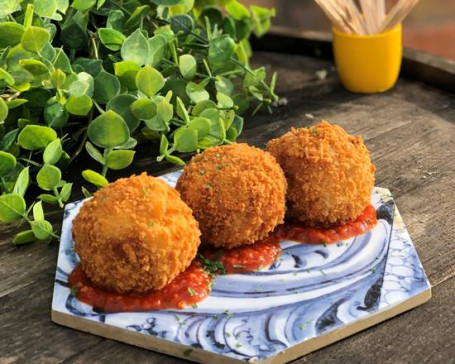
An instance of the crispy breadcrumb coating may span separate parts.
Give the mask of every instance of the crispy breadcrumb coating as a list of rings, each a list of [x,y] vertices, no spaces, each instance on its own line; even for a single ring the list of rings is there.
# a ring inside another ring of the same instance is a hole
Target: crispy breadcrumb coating
[[[94,284],[106,289],[121,293],[144,293],[151,290],[160,289],[188,267],[195,257],[200,241],[200,231],[190,209],[181,199],[178,192],[160,180],[144,173],[138,176],[120,179],[95,193],[94,198],[84,203],[73,224],[73,236],[76,251],[80,259],[84,271]]]
[[[250,244],[264,237],[283,221],[285,214],[285,196],[287,184],[283,172],[277,162],[269,153],[246,144],[232,144],[208,149],[193,158],[185,168],[177,184],[177,188],[180,192],[183,200],[191,207],[201,229],[203,242],[218,247],[231,248],[242,245]]]
[[[323,121],[319,124],[310,128],[294,129],[277,139],[271,140],[268,144],[268,151],[275,156],[285,173],[288,184],[288,190],[287,197],[289,218],[300,221],[309,225],[328,225],[347,222],[354,219],[362,213],[367,205],[371,203],[371,195],[374,185],[374,174],[375,168],[371,161],[369,152],[360,136],[355,137],[346,133],[341,127]]]

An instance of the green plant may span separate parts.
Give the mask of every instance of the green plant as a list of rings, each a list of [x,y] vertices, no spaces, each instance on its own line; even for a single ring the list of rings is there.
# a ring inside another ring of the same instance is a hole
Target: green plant
[[[126,168],[132,163],[137,142],[159,142],[157,161],[185,164],[175,153],[193,152],[221,144],[234,142],[242,131],[243,119],[241,115],[249,109],[269,108],[277,98],[274,92],[276,75],[267,84],[265,68],[252,69],[249,64],[251,51],[248,39],[252,31],[259,37],[267,31],[275,10],[252,6],[248,8],[234,0],[75,0],[70,4],[68,0],[4,0],[0,13],[0,222],[11,222],[23,219],[30,224],[30,229],[18,234],[13,241],[17,244],[57,237],[51,226],[44,218],[42,202],[62,206],[71,196],[72,184],[62,179],[62,171],[84,150],[101,165],[99,171],[83,170],[81,176],[98,188],[108,183],[107,171]],[[27,208],[24,196],[30,181],[45,191]],[[83,188],[85,195],[91,194]]]

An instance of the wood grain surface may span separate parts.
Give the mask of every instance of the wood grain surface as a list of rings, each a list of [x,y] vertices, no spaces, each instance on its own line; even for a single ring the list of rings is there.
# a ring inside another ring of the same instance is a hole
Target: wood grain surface
[[[363,135],[377,169],[376,185],[390,189],[411,235],[425,269],[433,286],[433,298],[426,304],[386,322],[300,359],[296,363],[455,363],[455,337],[454,333],[455,313],[453,298],[455,294],[455,156],[455,97],[410,79],[400,79],[395,89],[384,94],[368,95],[355,95],[344,90],[340,85],[331,62],[302,56],[256,52],[254,63],[279,71],[278,87],[279,95],[287,100],[287,105],[277,108],[273,115],[260,115],[246,120],[246,129],[240,140],[263,148],[267,141],[281,135],[294,127],[312,125],[323,119],[339,124],[351,133]],[[0,363],[183,363],[183,360],[134,347],[58,326],[50,321],[50,310],[58,247],[57,242],[49,245],[36,243],[16,248],[11,243],[11,238],[20,228],[15,225],[0,225]],[[172,166],[155,164],[152,147],[137,154],[147,156],[137,160],[130,169],[108,177],[113,178],[145,170],[155,175],[167,172]],[[61,212],[55,210],[50,218],[56,229],[60,230]],[[76,171],[91,162],[81,158],[72,173],[72,178],[78,178]],[[76,183],[74,199],[81,198],[79,179]]]

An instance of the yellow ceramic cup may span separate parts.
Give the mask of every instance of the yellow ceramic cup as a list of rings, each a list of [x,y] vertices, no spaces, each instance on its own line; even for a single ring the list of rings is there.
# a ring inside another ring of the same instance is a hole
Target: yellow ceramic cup
[[[394,86],[398,78],[401,66],[402,54],[402,27],[400,25],[387,32],[374,35],[356,35],[343,33],[337,29],[333,28],[333,33],[334,37],[333,42],[334,53],[337,70],[342,83],[348,90],[357,93],[374,93],[387,91]]]

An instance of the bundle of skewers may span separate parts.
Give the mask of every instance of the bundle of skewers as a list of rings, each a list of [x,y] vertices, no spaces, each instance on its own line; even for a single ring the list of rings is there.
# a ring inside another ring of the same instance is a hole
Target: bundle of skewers
[[[392,29],[402,22],[412,10],[419,0],[398,0],[394,6],[388,11],[386,5],[386,0],[315,0],[332,22],[333,26],[346,33],[364,35],[369,35],[382,33]]]

